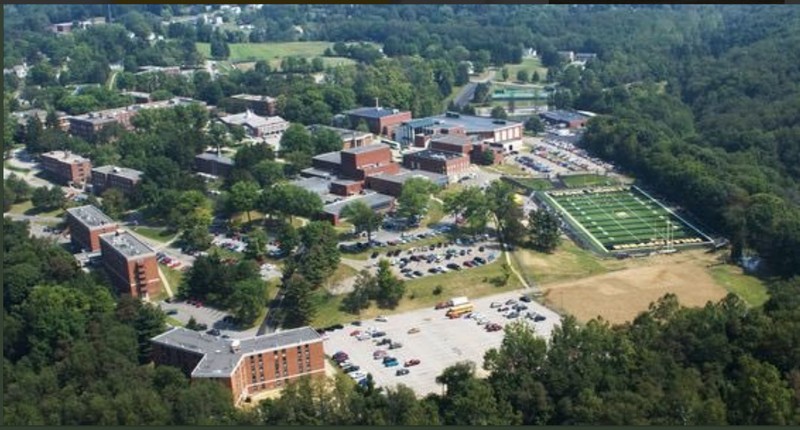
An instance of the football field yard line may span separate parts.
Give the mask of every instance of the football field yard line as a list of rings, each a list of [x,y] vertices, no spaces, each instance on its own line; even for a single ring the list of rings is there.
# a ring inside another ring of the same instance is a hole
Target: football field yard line
[[[614,199],[615,203],[619,203],[623,207],[624,207],[626,211],[631,212],[642,222],[648,227],[652,229],[652,231],[656,234],[656,238],[658,238],[665,235],[659,235],[658,229],[651,224],[640,216],[635,210],[631,210],[628,206],[624,201],[618,199],[617,196],[610,196]],[[632,194],[627,194],[631,197],[636,197]],[[649,205],[645,205],[649,207]]]

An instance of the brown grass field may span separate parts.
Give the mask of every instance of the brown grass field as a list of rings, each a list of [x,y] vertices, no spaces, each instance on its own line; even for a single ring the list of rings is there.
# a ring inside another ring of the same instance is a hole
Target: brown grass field
[[[684,251],[676,254],[621,261],[613,260],[594,260],[593,264],[587,264],[590,257],[582,255],[584,251],[569,243],[552,256],[529,252],[517,256],[521,266],[539,282],[547,305],[557,310],[571,314],[581,321],[586,321],[599,316],[613,323],[623,323],[631,320],[668,292],[676,294],[681,304],[690,307],[704,306],[708,301],[716,302],[729,292],[715,280],[708,265],[716,261],[717,256],[698,250]]]

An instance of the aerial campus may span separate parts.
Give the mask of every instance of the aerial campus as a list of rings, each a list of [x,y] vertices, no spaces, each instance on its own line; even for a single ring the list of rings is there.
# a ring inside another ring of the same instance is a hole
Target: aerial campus
[[[5,5],[4,35],[25,43],[4,45],[4,355],[7,365],[6,424],[503,424],[796,423],[800,416],[799,355],[779,345],[796,346],[798,243],[797,172],[787,167],[798,144],[780,121],[751,126],[775,138],[776,155],[749,148],[751,135],[726,122],[749,113],[720,105],[712,82],[728,82],[723,65],[702,81],[688,70],[657,67],[658,61],[705,61],[706,38],[691,39],[695,19],[733,20],[747,11],[781,28],[800,22],[797,10],[748,7],[566,9],[534,6],[458,6],[80,5],[61,10],[53,6]],[[632,13],[644,22],[668,20],[697,52],[653,40],[648,26],[627,22]],[[582,34],[580,21],[608,19],[639,36],[635,49],[621,44],[611,22]],[[493,27],[489,45],[463,34],[459,28]],[[138,413],[106,414],[127,397],[141,403]],[[746,91],[758,111],[769,97],[733,85],[726,94]],[[55,403],[34,401],[33,385],[43,393],[63,392]],[[654,406],[683,399],[681,418]],[[99,359],[116,363],[118,380],[98,369]],[[659,381],[658,393],[643,393],[640,378]],[[728,351],[728,361],[709,356],[703,344]],[[738,57],[715,44],[720,65]],[[560,36],[536,29],[539,22],[561,27]],[[760,34],[742,45],[780,43]],[[109,386],[84,386],[83,373]],[[743,391],[755,378],[764,385],[762,391]],[[399,34],[409,19],[418,35]],[[772,340],[771,326],[782,327],[781,340]],[[753,393],[778,392],[770,403]],[[87,405],[66,413],[70,401]],[[785,171],[788,179],[764,185]],[[670,351],[656,364],[655,351]]]

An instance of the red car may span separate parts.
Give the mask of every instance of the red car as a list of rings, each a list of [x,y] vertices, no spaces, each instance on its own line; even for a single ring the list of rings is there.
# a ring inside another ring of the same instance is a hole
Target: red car
[[[439,302],[435,307],[436,311],[437,310],[443,309],[448,307],[448,303],[446,302]]]
[[[420,364],[420,360],[418,359],[413,359],[406,361],[404,365],[406,367],[411,367]]]
[[[360,330],[355,330],[350,333],[350,336],[359,336],[357,335],[361,334],[361,331]]]
[[[492,324],[487,324],[486,327],[487,332],[493,332],[498,331],[502,329],[502,327],[500,324],[494,323],[490,323]]]

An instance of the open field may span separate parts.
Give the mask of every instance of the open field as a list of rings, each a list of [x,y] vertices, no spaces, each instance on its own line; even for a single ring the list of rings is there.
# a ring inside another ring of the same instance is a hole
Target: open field
[[[582,174],[584,175],[564,176],[560,177],[563,183],[569,188],[595,187],[596,186],[611,186],[616,185],[619,183],[615,178],[608,176],[593,174]]]
[[[325,291],[317,291],[314,296],[314,300],[317,305],[317,314],[311,324],[315,327],[324,327],[337,323],[345,323],[352,320],[373,318],[383,314],[388,315],[428,307],[432,307],[437,303],[458,296],[466,296],[474,298],[511,291],[521,288],[519,280],[512,275],[508,280],[506,285],[498,286],[492,283],[493,279],[503,276],[502,265],[506,258],[501,255],[496,261],[490,264],[472,269],[446,273],[433,276],[427,276],[405,282],[406,292],[398,307],[392,310],[380,309],[374,303],[368,308],[361,311],[360,315],[352,315],[338,309],[345,295],[333,295]],[[436,296],[433,291],[437,286],[441,286],[441,292]]]
[[[661,248],[668,241],[677,246],[692,244],[700,244],[710,239],[660,204],[634,187],[630,188],[615,187],[610,189],[603,189],[549,192],[541,196],[552,207],[559,211],[569,224],[580,234],[586,237],[600,252]]]
[[[534,178],[514,178],[514,181],[523,185],[527,187],[532,190],[541,191],[548,190],[553,188],[552,182],[546,179]]]
[[[330,42],[322,42],[315,41],[311,42],[274,42],[229,44],[230,52],[229,62],[254,62],[260,60],[265,60],[269,62],[271,67],[279,66],[282,58],[293,56],[306,58],[321,57],[326,49],[334,44]],[[354,64],[355,62],[351,59],[339,57],[331,57],[329,58],[322,58],[326,65]],[[197,43],[196,45],[199,52],[210,59],[210,44],[206,43]]]
[[[30,199],[25,201],[14,205],[13,204],[8,213],[23,215],[27,215],[31,216],[35,215],[45,217],[60,217],[64,216],[65,212],[61,207],[51,211],[44,212],[40,212],[35,209]]]
[[[750,305],[757,307],[762,305],[769,299],[769,295],[766,286],[763,281],[755,277],[746,275],[740,267],[728,265],[722,265],[711,268],[709,271],[711,275],[719,285],[721,285],[731,292],[735,293]]]
[[[540,77],[540,82],[544,82],[547,74],[547,69],[541,65],[541,61],[537,58],[526,58],[519,64],[508,64],[505,66],[509,72],[509,77],[508,81],[512,82],[516,81],[518,71],[522,70],[526,70],[531,77],[534,71],[537,71]],[[502,75],[498,72],[495,76],[495,79],[502,79]]]
[[[177,234],[173,232],[169,232],[166,228],[158,228],[142,226],[130,228],[136,233],[155,241],[164,243],[172,240]]]

